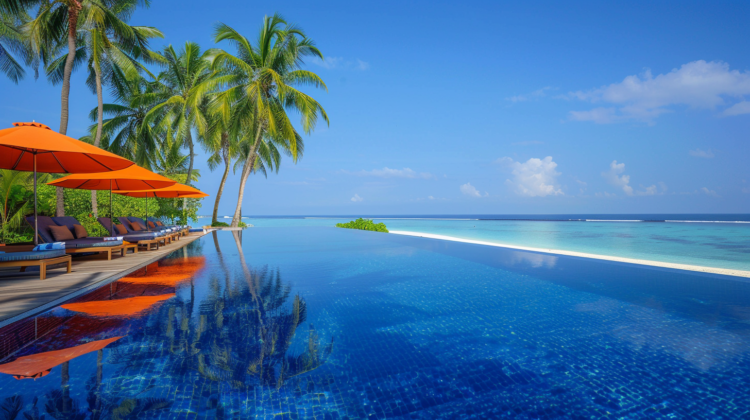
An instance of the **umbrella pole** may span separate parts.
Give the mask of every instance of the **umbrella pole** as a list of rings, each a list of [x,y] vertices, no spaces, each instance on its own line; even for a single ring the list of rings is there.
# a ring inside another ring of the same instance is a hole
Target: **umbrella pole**
[[[37,155],[35,151],[33,154],[33,171],[34,193],[34,238],[33,242],[36,247],[38,244],[38,235],[37,212]]]
[[[146,196],[146,220],[147,231],[151,232],[150,231],[150,227],[148,223],[148,196]]]
[[[112,194],[112,180],[110,180],[110,226],[110,235],[114,237],[114,219],[113,215]]]

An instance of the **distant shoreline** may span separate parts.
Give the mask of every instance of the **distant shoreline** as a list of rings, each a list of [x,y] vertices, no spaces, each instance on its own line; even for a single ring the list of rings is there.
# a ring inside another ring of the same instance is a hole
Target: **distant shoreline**
[[[407,231],[397,231],[391,230],[390,233],[400,235],[411,236],[442,240],[475,244],[505,248],[553,254],[587,258],[618,262],[674,269],[739,277],[750,278],[750,271],[710,267],[673,263],[618,257],[603,255],[552,249],[527,247],[453,237],[449,236]]]

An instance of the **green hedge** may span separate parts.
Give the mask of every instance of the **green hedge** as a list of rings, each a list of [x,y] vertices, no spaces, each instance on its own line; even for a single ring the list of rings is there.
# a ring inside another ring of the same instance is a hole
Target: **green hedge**
[[[375,223],[369,219],[357,218],[359,219],[346,223],[340,223],[336,224],[336,227],[343,228],[365,230],[369,231],[382,232],[388,233],[385,223]]]
[[[183,212],[183,199],[141,198],[128,197],[117,194],[113,194],[112,204],[114,217],[127,216],[145,217],[146,209],[146,200],[148,200],[148,216],[164,219],[170,223],[188,224],[188,220],[197,220],[197,213],[201,203],[199,199],[187,199],[188,209]],[[108,236],[109,234],[98,222],[92,213],[91,194],[90,190],[64,189],[65,214],[76,218],[84,226],[91,236]],[[38,215],[54,216],[56,199],[55,187],[40,183],[38,187]],[[18,229],[6,232],[2,241],[7,244],[33,241],[33,228],[24,221]],[[98,191],[97,196],[98,212],[99,216],[109,217],[110,213],[109,191]],[[29,190],[27,200],[33,200],[33,194]],[[33,206],[30,206],[27,216],[33,214]]]

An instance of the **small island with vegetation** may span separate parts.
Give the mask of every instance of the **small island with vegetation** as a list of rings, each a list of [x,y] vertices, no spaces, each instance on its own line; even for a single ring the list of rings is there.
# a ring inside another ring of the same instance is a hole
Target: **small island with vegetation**
[[[369,219],[358,218],[357,220],[351,221],[347,223],[337,223],[335,227],[343,228],[365,230],[369,231],[382,232],[388,233],[389,232],[384,223],[375,223]]]

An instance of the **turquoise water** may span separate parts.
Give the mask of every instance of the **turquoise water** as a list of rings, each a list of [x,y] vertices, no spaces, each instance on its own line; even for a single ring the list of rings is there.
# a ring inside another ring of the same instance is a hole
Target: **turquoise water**
[[[570,221],[554,220],[479,220],[475,217],[438,218],[375,218],[379,222],[384,222],[390,230],[412,231],[513,245],[572,251],[611,256],[740,270],[750,270],[750,226],[748,215],[651,215],[644,217],[630,215],[620,216],[616,219],[683,220],[678,222]],[[277,218],[251,217],[243,220],[257,227],[314,227],[333,226],[337,223],[351,220],[351,217],[311,218]],[[603,218],[595,215],[576,215],[584,219]],[[745,223],[709,223],[708,221],[736,221]],[[209,224],[210,219],[201,219],[199,223]],[[704,222],[685,222],[684,220],[700,220]]]

